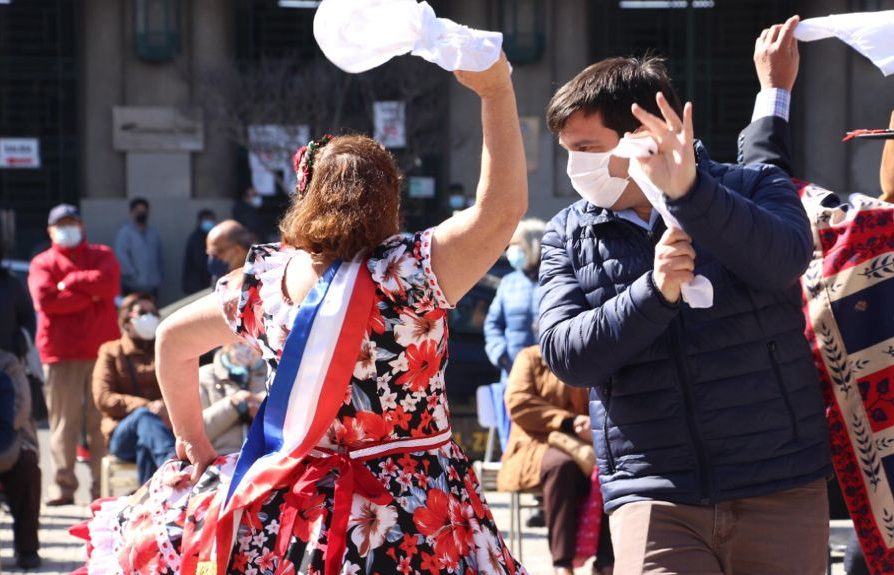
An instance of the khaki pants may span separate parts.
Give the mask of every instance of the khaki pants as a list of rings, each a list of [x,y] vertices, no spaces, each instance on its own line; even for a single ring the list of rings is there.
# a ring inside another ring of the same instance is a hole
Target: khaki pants
[[[826,480],[817,480],[805,486],[766,496],[735,500],[707,506],[680,505],[658,501],[633,502],[622,506],[610,513],[610,525],[616,560],[614,575],[665,574],[709,575],[758,575],[781,574],[818,575],[826,573],[829,517]]]
[[[91,455],[90,464],[92,478],[91,495],[94,499],[99,496],[101,461],[106,452],[104,440],[100,427],[100,415],[92,396],[92,372],[95,361],[59,361],[46,366],[46,385],[50,430],[50,448],[54,470],[54,485],[50,485],[48,497],[52,499],[57,497],[72,498],[79,485],[74,470],[76,459],[76,446],[85,434]]]

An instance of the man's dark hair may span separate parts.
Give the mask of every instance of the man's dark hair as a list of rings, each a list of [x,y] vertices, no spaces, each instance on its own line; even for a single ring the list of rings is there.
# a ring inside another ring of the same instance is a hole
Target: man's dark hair
[[[133,211],[136,207],[141,206],[148,210],[150,207],[148,200],[142,197],[137,197],[132,200],[129,204],[129,211]]]
[[[554,135],[558,135],[574,112],[582,111],[586,117],[599,111],[604,126],[623,136],[625,132],[632,132],[640,126],[640,122],[632,115],[631,106],[636,103],[651,113],[661,116],[655,97],[657,92],[662,92],[674,110],[682,116],[682,108],[679,98],[674,89],[663,58],[649,55],[642,57],[618,57],[605,59],[586,68],[557,91],[548,105],[547,114],[548,127]]]
[[[204,219],[209,217],[213,219],[217,217],[212,210],[207,208],[203,208],[198,212],[197,217],[197,221],[200,221]]]
[[[246,228],[242,228],[241,230],[235,230],[233,234],[230,236],[230,240],[237,245],[245,249],[250,249],[253,244],[257,243],[257,238],[251,231]]]

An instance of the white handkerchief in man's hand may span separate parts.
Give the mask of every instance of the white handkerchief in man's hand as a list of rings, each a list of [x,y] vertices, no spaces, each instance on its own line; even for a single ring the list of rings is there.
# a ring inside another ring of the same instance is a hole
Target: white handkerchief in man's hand
[[[449,71],[462,70],[476,72],[485,71],[499,59],[502,43],[502,33],[475,30],[443,18],[438,18],[427,2],[418,3],[414,0],[323,0],[318,8],[314,21],[314,35],[326,57],[345,72],[360,73],[381,65],[398,55],[412,53],[438,65]]]
[[[630,159],[628,175],[637,184],[653,207],[661,216],[667,228],[683,229],[678,221],[670,212],[666,203],[666,196],[646,175],[642,169],[639,159],[654,155],[657,151],[657,143],[650,137],[643,138],[623,137],[612,152],[613,156]],[[682,298],[691,308],[710,308],[713,304],[713,286],[708,278],[697,274],[690,282],[681,286]]]
[[[894,10],[887,11],[840,14],[808,19],[800,22],[794,32],[796,38],[801,41],[813,41],[833,37],[837,37],[868,58],[887,76],[894,73]]]

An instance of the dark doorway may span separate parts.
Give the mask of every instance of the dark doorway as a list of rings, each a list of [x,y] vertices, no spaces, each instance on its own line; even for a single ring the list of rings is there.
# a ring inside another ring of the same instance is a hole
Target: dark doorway
[[[17,230],[13,256],[28,257],[33,247],[45,240],[46,215],[50,207],[61,202],[76,203],[79,196],[77,99],[77,57],[75,33],[80,3],[74,0],[17,0],[8,5],[0,5],[0,138],[38,138],[41,164],[38,169],[0,169],[0,208],[14,210]]]
[[[756,93],[759,89],[752,60],[755,39],[763,28],[783,20],[793,14],[794,4],[791,0],[754,0],[747,2],[731,0],[649,1],[599,0],[592,7],[593,27],[592,46],[593,60],[620,55],[642,55],[650,51],[666,57],[681,100],[693,100],[696,136],[704,141],[713,159],[721,161],[735,161],[737,133],[749,123]]]

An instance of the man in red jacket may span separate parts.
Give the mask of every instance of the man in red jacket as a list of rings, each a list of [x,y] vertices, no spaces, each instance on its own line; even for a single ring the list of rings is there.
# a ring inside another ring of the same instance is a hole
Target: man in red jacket
[[[50,445],[54,469],[54,483],[47,504],[53,506],[72,504],[78,484],[74,471],[76,445],[85,428],[91,453],[92,497],[98,497],[101,459],[105,452],[104,440],[100,430],[100,415],[91,396],[91,377],[99,346],[105,342],[120,337],[114,300],[119,290],[120,268],[112,250],[104,245],[89,244],[85,241],[81,216],[77,207],[61,204],[51,209],[48,220],[48,231],[52,244],[50,248],[36,256],[31,262],[28,284],[38,315],[38,323],[36,343],[47,372],[46,378],[50,428]]]

